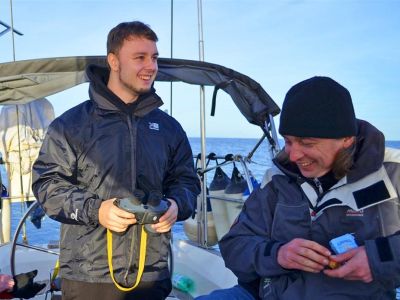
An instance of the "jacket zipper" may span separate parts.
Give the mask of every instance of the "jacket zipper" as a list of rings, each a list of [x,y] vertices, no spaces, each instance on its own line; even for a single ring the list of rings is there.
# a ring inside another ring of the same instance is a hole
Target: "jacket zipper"
[[[318,190],[318,194],[320,195],[324,192],[323,191],[322,185],[318,178],[314,178],[313,180],[315,185],[316,186]]]
[[[136,185],[136,148],[135,146],[137,127],[136,117],[130,114],[127,116],[128,130],[129,128],[130,138],[131,160],[131,164],[132,188],[132,193],[135,189]],[[131,244],[128,253],[129,260],[128,261],[128,265],[125,274],[124,279],[126,286],[128,283],[128,277],[132,260],[134,256],[134,244],[138,237],[136,233],[136,228],[132,228],[133,233],[132,234]]]
[[[311,208],[314,214],[316,213],[316,210],[318,206],[318,204],[322,198],[324,194],[324,193],[321,182],[320,182],[318,178],[313,178],[313,183],[314,181],[315,186],[317,189],[317,197],[316,201],[315,206],[311,206],[313,207]]]
[[[137,124],[136,117],[128,114],[127,119],[130,136],[130,147],[132,152],[131,155],[132,155],[131,160],[131,165],[132,187],[132,191],[134,191],[136,187],[136,149],[135,145],[137,128]]]

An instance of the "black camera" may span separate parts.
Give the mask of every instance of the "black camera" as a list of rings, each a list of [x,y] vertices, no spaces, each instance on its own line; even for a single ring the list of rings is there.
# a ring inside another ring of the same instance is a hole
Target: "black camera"
[[[141,198],[142,197],[138,197],[138,191],[135,191],[135,195],[128,197],[117,199],[113,202],[116,206],[128,212],[135,214],[136,219],[139,224],[154,224],[159,222],[159,218],[168,210],[170,203],[168,200],[162,199],[161,195],[155,197],[151,197],[147,203],[142,203]]]
[[[129,197],[119,198],[114,201],[114,204],[118,207],[128,212],[135,214],[136,219],[138,224],[143,224],[148,231],[154,232],[150,225],[159,222],[159,218],[167,211],[170,205],[169,201],[163,197],[162,193],[160,192],[161,188],[154,187],[144,175],[139,175],[137,178],[137,187],[132,196]]]

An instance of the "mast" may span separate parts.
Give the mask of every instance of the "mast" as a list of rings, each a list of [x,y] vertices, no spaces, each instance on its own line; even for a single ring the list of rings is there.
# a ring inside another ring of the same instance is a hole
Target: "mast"
[[[197,232],[198,241],[201,247],[207,248],[207,177],[202,175],[201,190],[201,195],[198,199],[197,204]],[[205,89],[202,84],[200,87],[200,121],[201,153],[201,159],[200,163],[202,171],[206,169],[206,133],[205,100]],[[202,10],[202,0],[197,0],[198,16],[198,23],[199,45],[199,60],[204,62],[204,48],[203,33]]]

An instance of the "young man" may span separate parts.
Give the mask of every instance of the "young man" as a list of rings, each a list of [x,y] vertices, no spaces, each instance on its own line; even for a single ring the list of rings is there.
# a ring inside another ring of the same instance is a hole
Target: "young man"
[[[395,290],[400,284],[400,209],[399,202],[400,180],[400,150],[385,148],[384,135],[369,123],[356,119],[350,94],[343,86],[328,77],[313,77],[297,84],[288,91],[282,107],[279,130],[285,141],[285,148],[274,161],[275,167],[267,172],[261,188],[250,196],[236,222],[219,244],[226,265],[238,276],[239,284],[234,289],[246,294],[240,299],[333,299],[395,299]],[[336,245],[329,242],[336,238],[340,238]],[[336,247],[344,253],[334,255]],[[231,288],[224,293],[232,293]],[[356,244],[351,245],[353,237]]]
[[[38,200],[50,217],[62,223],[61,232],[60,269],[63,299],[164,299],[172,289],[168,267],[170,231],[175,221],[187,219],[193,211],[196,197],[200,190],[199,182],[194,170],[192,152],[185,133],[177,121],[157,108],[163,103],[152,87],[158,68],[157,36],[148,26],[140,22],[126,22],[118,25],[109,32],[107,43],[107,58],[109,69],[94,65],[87,67],[87,75],[90,80],[89,94],[91,99],[66,112],[51,124],[39,156],[33,167],[34,175],[33,190]],[[135,214],[124,210],[115,205],[116,198],[139,196],[146,198],[160,193],[169,201],[169,208],[160,218],[158,223],[146,229],[147,237],[145,264],[141,278],[139,262],[142,254],[140,243],[145,235],[138,224]],[[139,285],[131,291],[126,290],[135,285],[139,277]],[[107,230],[115,233],[106,238]],[[106,242],[112,240],[112,247]],[[138,194],[138,189],[145,193]]]

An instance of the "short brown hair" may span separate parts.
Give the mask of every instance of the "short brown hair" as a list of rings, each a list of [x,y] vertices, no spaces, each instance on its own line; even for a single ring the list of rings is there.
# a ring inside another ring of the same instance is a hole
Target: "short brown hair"
[[[137,37],[142,37],[152,41],[157,42],[158,38],[155,32],[147,25],[139,21],[134,21],[130,22],[124,22],[119,24],[110,31],[107,38],[107,54],[112,53],[116,54],[120,49],[124,41],[125,40],[132,36]]]

